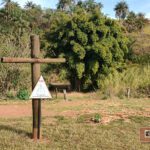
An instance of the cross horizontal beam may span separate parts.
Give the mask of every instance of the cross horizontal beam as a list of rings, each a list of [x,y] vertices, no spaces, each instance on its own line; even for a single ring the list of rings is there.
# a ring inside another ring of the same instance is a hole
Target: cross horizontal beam
[[[66,59],[64,58],[48,58],[44,59],[40,58],[15,58],[7,57],[3,57],[2,59],[1,57],[1,62],[4,63],[65,63],[66,61]]]

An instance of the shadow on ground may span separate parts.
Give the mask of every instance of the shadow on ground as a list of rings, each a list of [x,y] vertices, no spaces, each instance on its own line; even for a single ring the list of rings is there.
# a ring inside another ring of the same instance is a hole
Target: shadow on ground
[[[0,131],[3,130],[9,131],[19,134],[17,135],[22,135],[26,136],[30,138],[32,138],[32,134],[26,131],[21,129],[17,129],[13,127],[6,125],[0,125]]]

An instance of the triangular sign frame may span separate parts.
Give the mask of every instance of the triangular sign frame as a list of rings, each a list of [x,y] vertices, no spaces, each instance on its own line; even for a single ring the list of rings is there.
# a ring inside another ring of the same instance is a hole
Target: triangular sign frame
[[[32,99],[45,99],[52,98],[52,97],[48,89],[42,76],[41,75],[35,87],[34,88],[30,97]]]

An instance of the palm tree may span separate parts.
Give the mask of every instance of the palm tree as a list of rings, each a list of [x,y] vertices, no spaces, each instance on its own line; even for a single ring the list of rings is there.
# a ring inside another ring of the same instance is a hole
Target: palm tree
[[[36,3],[35,5],[32,1],[28,1],[25,5],[25,8],[28,9],[34,9],[36,7]]]
[[[93,0],[86,0],[85,3],[86,7],[93,9],[97,7],[99,7],[101,9],[103,7],[102,3],[98,2],[100,3],[97,3]]]
[[[6,5],[12,2],[10,1],[12,0],[2,0],[1,6],[2,5]]]
[[[117,17],[120,19],[118,20],[125,19],[127,15],[129,10],[128,5],[124,0],[122,1],[121,1],[117,4],[116,5],[114,9],[114,10],[116,13],[116,17]]]
[[[77,5],[81,7],[82,8],[83,8],[88,11],[91,11],[96,8],[98,9],[102,9],[103,5],[103,4],[99,2],[100,3],[97,3],[93,0],[89,0],[83,1],[79,0],[81,1],[78,1]]]
[[[59,0],[58,4],[57,5],[57,9],[64,10],[68,10],[71,5],[75,3],[75,1],[73,0]]]
[[[140,18],[144,19],[145,18],[145,14],[140,12],[140,13],[137,14],[137,17]]]

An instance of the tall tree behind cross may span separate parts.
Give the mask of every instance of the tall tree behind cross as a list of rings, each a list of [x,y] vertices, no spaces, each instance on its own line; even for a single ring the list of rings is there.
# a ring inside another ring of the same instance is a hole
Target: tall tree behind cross
[[[51,58],[43,59],[39,58],[40,52],[40,45],[39,36],[35,35],[32,35],[30,39],[31,39],[31,58],[11,58],[5,57],[1,58],[1,62],[6,63],[31,63],[32,82],[32,90],[33,90],[37,82],[40,77],[40,63],[64,63],[65,61],[65,59],[63,58]],[[32,104],[33,122],[33,139],[36,140],[41,138],[40,125],[41,127],[41,99],[32,99]]]

